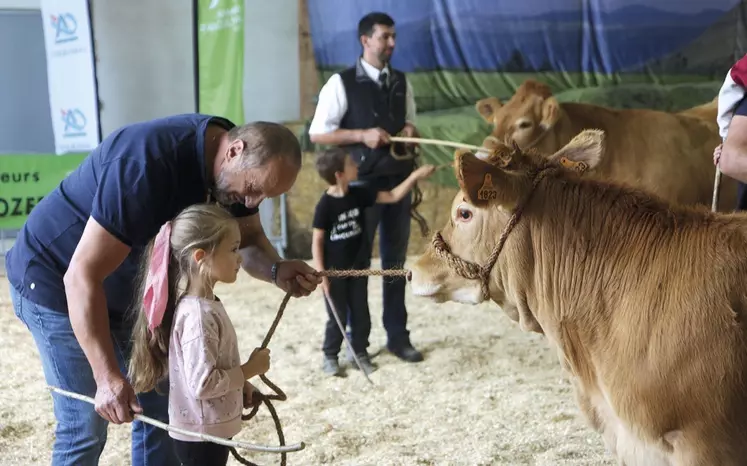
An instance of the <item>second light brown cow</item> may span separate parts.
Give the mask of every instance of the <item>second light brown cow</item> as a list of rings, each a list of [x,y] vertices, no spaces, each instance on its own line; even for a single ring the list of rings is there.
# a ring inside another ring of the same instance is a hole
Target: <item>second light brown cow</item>
[[[573,383],[578,407],[621,465],[633,466],[737,466],[747,462],[747,214],[711,213],[707,207],[673,205],[649,193],[575,172],[596,166],[604,155],[602,131],[584,131],[554,154],[546,155],[495,144],[492,156],[482,159],[467,151],[456,151],[454,167],[461,189],[454,198],[449,221],[412,268],[412,293],[438,302],[453,301],[474,304],[492,300],[525,330],[542,333],[557,351],[560,362]],[[502,232],[511,223],[501,254],[495,255]]]
[[[596,128],[605,131],[609,145],[594,170],[603,177],[649,190],[667,200],[684,204],[699,204],[711,206],[715,173],[713,162],[713,149],[721,143],[716,120],[716,105],[711,102],[677,113],[671,113],[647,109],[615,109],[584,103],[559,103],[548,86],[533,80],[526,80],[506,104],[493,97],[478,100],[476,110],[493,128],[491,135],[505,142],[513,140],[522,148],[534,148],[543,153],[555,153],[583,129]],[[724,175],[721,182],[718,210],[731,212],[736,206],[737,182]]]

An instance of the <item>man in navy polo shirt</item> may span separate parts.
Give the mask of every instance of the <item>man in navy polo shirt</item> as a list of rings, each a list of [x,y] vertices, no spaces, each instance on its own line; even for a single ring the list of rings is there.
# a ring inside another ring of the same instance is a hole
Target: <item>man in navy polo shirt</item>
[[[278,123],[257,122],[238,127],[226,119],[198,114],[185,114],[133,124],[114,131],[85,160],[34,208],[5,261],[16,315],[30,329],[39,351],[47,384],[95,398],[95,406],[54,394],[54,411],[57,422],[52,465],[95,466],[105,445],[108,421],[117,424],[133,421],[133,411],[168,423],[168,386],[162,387],[163,396],[153,392],[136,396],[125,375],[134,316],[126,313],[133,299],[139,255],[161,225],[189,205],[213,200],[228,207],[241,224],[243,268],[252,276],[273,283],[297,297],[309,295],[322,280],[302,261],[282,261],[265,236],[256,211],[261,200],[287,192],[294,183],[301,166],[300,144],[293,133]],[[132,430],[132,465],[178,465],[167,432],[136,420]]]

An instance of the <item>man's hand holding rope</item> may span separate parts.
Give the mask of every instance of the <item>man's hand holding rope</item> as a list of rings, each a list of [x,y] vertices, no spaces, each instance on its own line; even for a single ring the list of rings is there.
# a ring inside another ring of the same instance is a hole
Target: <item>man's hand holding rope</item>
[[[272,273],[272,282],[286,293],[290,292],[292,297],[303,297],[308,296],[321,284],[322,280],[317,271],[301,260],[282,260],[273,265]]]

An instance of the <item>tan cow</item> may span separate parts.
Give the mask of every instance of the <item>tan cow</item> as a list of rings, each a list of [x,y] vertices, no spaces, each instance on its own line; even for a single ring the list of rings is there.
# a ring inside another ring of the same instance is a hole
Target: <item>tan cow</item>
[[[584,129],[597,128],[605,131],[608,142],[607,150],[595,169],[603,177],[646,189],[670,201],[686,204],[700,203],[711,207],[715,172],[713,161],[713,149],[721,143],[716,120],[716,102],[711,102],[677,113],[671,113],[647,109],[615,109],[584,103],[559,103],[548,86],[533,80],[526,80],[507,103],[502,104],[495,96],[479,100],[476,104],[476,110],[493,128],[491,135],[503,141],[513,140],[522,148],[532,147],[544,153],[554,153]],[[720,211],[731,211],[736,207],[737,185],[735,180],[722,176],[718,207]]]
[[[497,144],[492,158],[482,159],[464,150],[456,151],[454,167],[461,189],[452,202],[450,219],[412,267],[411,281],[413,294],[439,302],[452,301],[471,304],[492,300],[525,330],[544,334],[558,354],[561,365],[573,381],[579,408],[621,464],[648,466],[745,465],[747,459],[747,213],[712,213],[706,206],[675,206],[651,194],[575,171],[597,166],[603,159],[603,132],[587,129],[550,157]],[[501,236],[506,238],[502,251],[497,249]]]
[[[718,112],[718,96],[717,96],[709,102],[677,112],[681,115],[695,116],[704,120],[712,124],[716,131],[718,131],[718,126],[716,121]]]

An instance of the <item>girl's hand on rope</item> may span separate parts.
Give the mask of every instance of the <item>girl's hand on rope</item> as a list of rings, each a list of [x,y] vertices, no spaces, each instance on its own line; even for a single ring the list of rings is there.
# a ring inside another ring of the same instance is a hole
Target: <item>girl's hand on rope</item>
[[[719,166],[718,165],[720,158],[722,152],[723,144],[719,144],[714,150],[713,157],[713,161],[715,166]]]
[[[248,361],[241,366],[244,375],[247,380],[255,376],[264,374],[270,369],[270,350],[267,348],[255,348],[255,349],[250,356]]]
[[[247,409],[251,408],[260,403],[261,403],[261,394],[249,381],[245,381],[243,389],[243,408]]]

